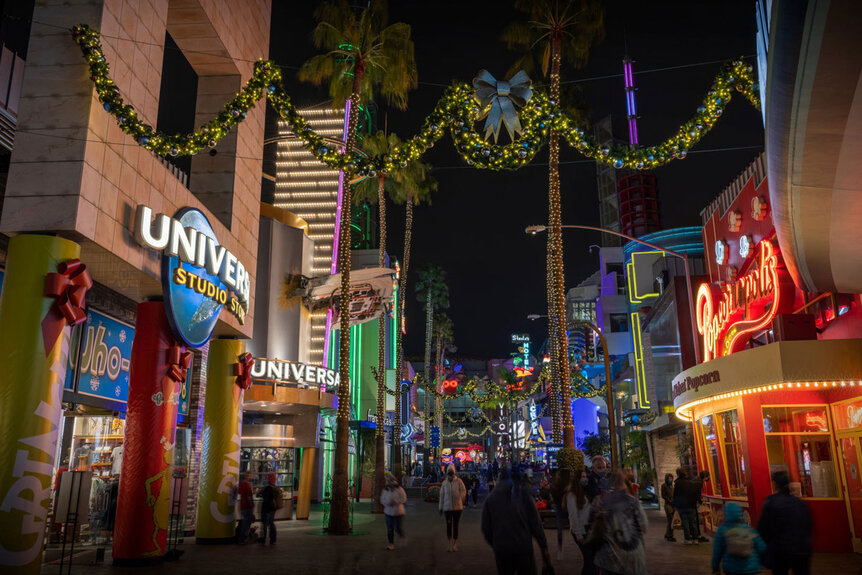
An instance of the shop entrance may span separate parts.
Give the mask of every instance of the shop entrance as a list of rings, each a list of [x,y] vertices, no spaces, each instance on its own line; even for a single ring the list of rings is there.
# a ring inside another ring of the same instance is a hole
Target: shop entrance
[[[837,440],[841,451],[845,489],[845,499],[847,503],[853,537],[854,552],[862,552],[862,466],[862,432],[857,434],[840,436]]]

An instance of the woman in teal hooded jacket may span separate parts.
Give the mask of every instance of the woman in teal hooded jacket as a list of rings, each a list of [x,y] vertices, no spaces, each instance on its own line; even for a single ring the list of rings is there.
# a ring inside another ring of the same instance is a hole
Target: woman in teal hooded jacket
[[[725,516],[724,521],[719,527],[714,538],[712,562],[712,573],[718,573],[720,565],[726,575],[737,575],[757,573],[761,572],[761,557],[766,551],[766,546],[758,532],[743,521],[742,516],[742,511],[739,505],[731,502],[725,506]]]

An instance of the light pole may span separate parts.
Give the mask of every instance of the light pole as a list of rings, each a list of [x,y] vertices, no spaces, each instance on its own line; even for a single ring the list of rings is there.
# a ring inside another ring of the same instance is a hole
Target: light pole
[[[617,441],[617,435],[615,427],[615,418],[611,374],[609,355],[609,351],[606,339],[601,331],[597,326],[590,322],[583,320],[576,320],[571,323],[583,325],[591,329],[597,336],[600,340],[603,350],[603,355],[605,375],[606,395],[606,402],[608,406],[608,413],[609,435],[611,450],[611,469],[614,470],[618,468],[619,464],[619,457]],[[529,314],[528,319],[534,320],[544,316],[535,314]],[[571,385],[571,373],[568,377],[564,376],[567,385]],[[569,417],[571,417],[571,406],[568,405]]]
[[[691,284],[691,280],[689,264],[687,255],[683,253],[674,251],[641,239],[636,238],[616,231],[593,226],[579,225],[562,225],[561,228],[574,229],[578,229],[601,232],[621,237],[682,259],[684,262],[688,304],[690,316],[692,339],[694,349],[696,364],[699,364],[701,360]],[[548,230],[548,226],[541,225],[532,225],[525,228],[525,233],[532,235]]]

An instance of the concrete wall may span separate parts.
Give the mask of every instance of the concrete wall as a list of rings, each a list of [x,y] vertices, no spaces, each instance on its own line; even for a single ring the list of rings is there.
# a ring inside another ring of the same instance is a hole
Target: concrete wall
[[[137,301],[161,293],[159,255],[137,246],[130,234],[135,207],[141,203],[170,216],[182,206],[197,207],[207,214],[219,240],[241,260],[251,275],[256,267],[264,105],[251,110],[246,120],[218,147],[219,154],[192,160],[192,191],[187,188],[153,155],[123,133],[98,101],[84,59],[68,28],[83,22],[101,31],[104,52],[121,94],[147,124],[157,125],[165,32],[169,31],[199,76],[196,123],[210,119],[250,76],[255,59],[268,56],[270,4],[267,0],[232,2],[225,0],[94,0],[72,3],[60,0],[41,0],[36,3],[18,119],[19,128],[10,167],[0,231],[9,234],[24,232],[56,233],[83,243],[82,257],[95,280]],[[225,312],[215,334],[252,335],[253,303],[243,326]]]

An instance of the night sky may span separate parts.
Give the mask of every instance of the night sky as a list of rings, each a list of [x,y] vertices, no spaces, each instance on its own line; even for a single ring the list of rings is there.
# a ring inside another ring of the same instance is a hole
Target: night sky
[[[527,314],[545,314],[545,236],[526,236],[525,226],[547,222],[547,150],[540,152],[532,164],[515,172],[493,172],[469,167],[454,151],[448,134],[424,158],[432,164],[440,187],[430,206],[417,207],[415,215],[405,346],[407,356],[421,356],[424,343],[424,317],[413,293],[416,268],[426,262],[438,264],[448,272],[451,306],[448,312],[454,322],[458,355],[476,358],[505,357],[511,352],[510,333],[530,332],[535,343],[545,341],[545,321],[528,321]],[[652,145],[669,136],[696,111],[722,61],[743,56],[754,66],[755,42],[754,3],[748,0],[713,3],[606,1],[606,38],[593,48],[589,62],[581,71],[563,64],[562,81],[578,80],[591,122],[612,114],[618,138],[626,137],[622,62],[627,50],[634,63],[641,144]],[[381,103],[377,128],[388,118],[388,128],[406,140],[415,134],[451,80],[470,81],[482,67],[502,79],[515,57],[499,39],[503,26],[517,17],[509,2],[466,0],[459,2],[390,2],[390,22],[403,21],[412,25],[420,86],[410,96],[407,112],[389,111]],[[716,126],[685,159],[657,169],[663,228],[700,224],[699,212],[763,149],[762,115],[737,94]],[[294,70],[316,52],[310,41],[315,1],[274,1],[270,57],[285,68],[285,86],[299,107],[327,100],[327,90],[298,83]],[[595,164],[561,142],[562,223],[599,225]],[[598,269],[598,254],[589,252],[589,245],[601,242],[597,234],[571,229],[563,233],[567,290]],[[403,207],[389,205],[389,253],[401,258],[404,224]],[[543,78],[533,77],[534,86],[546,83]]]

